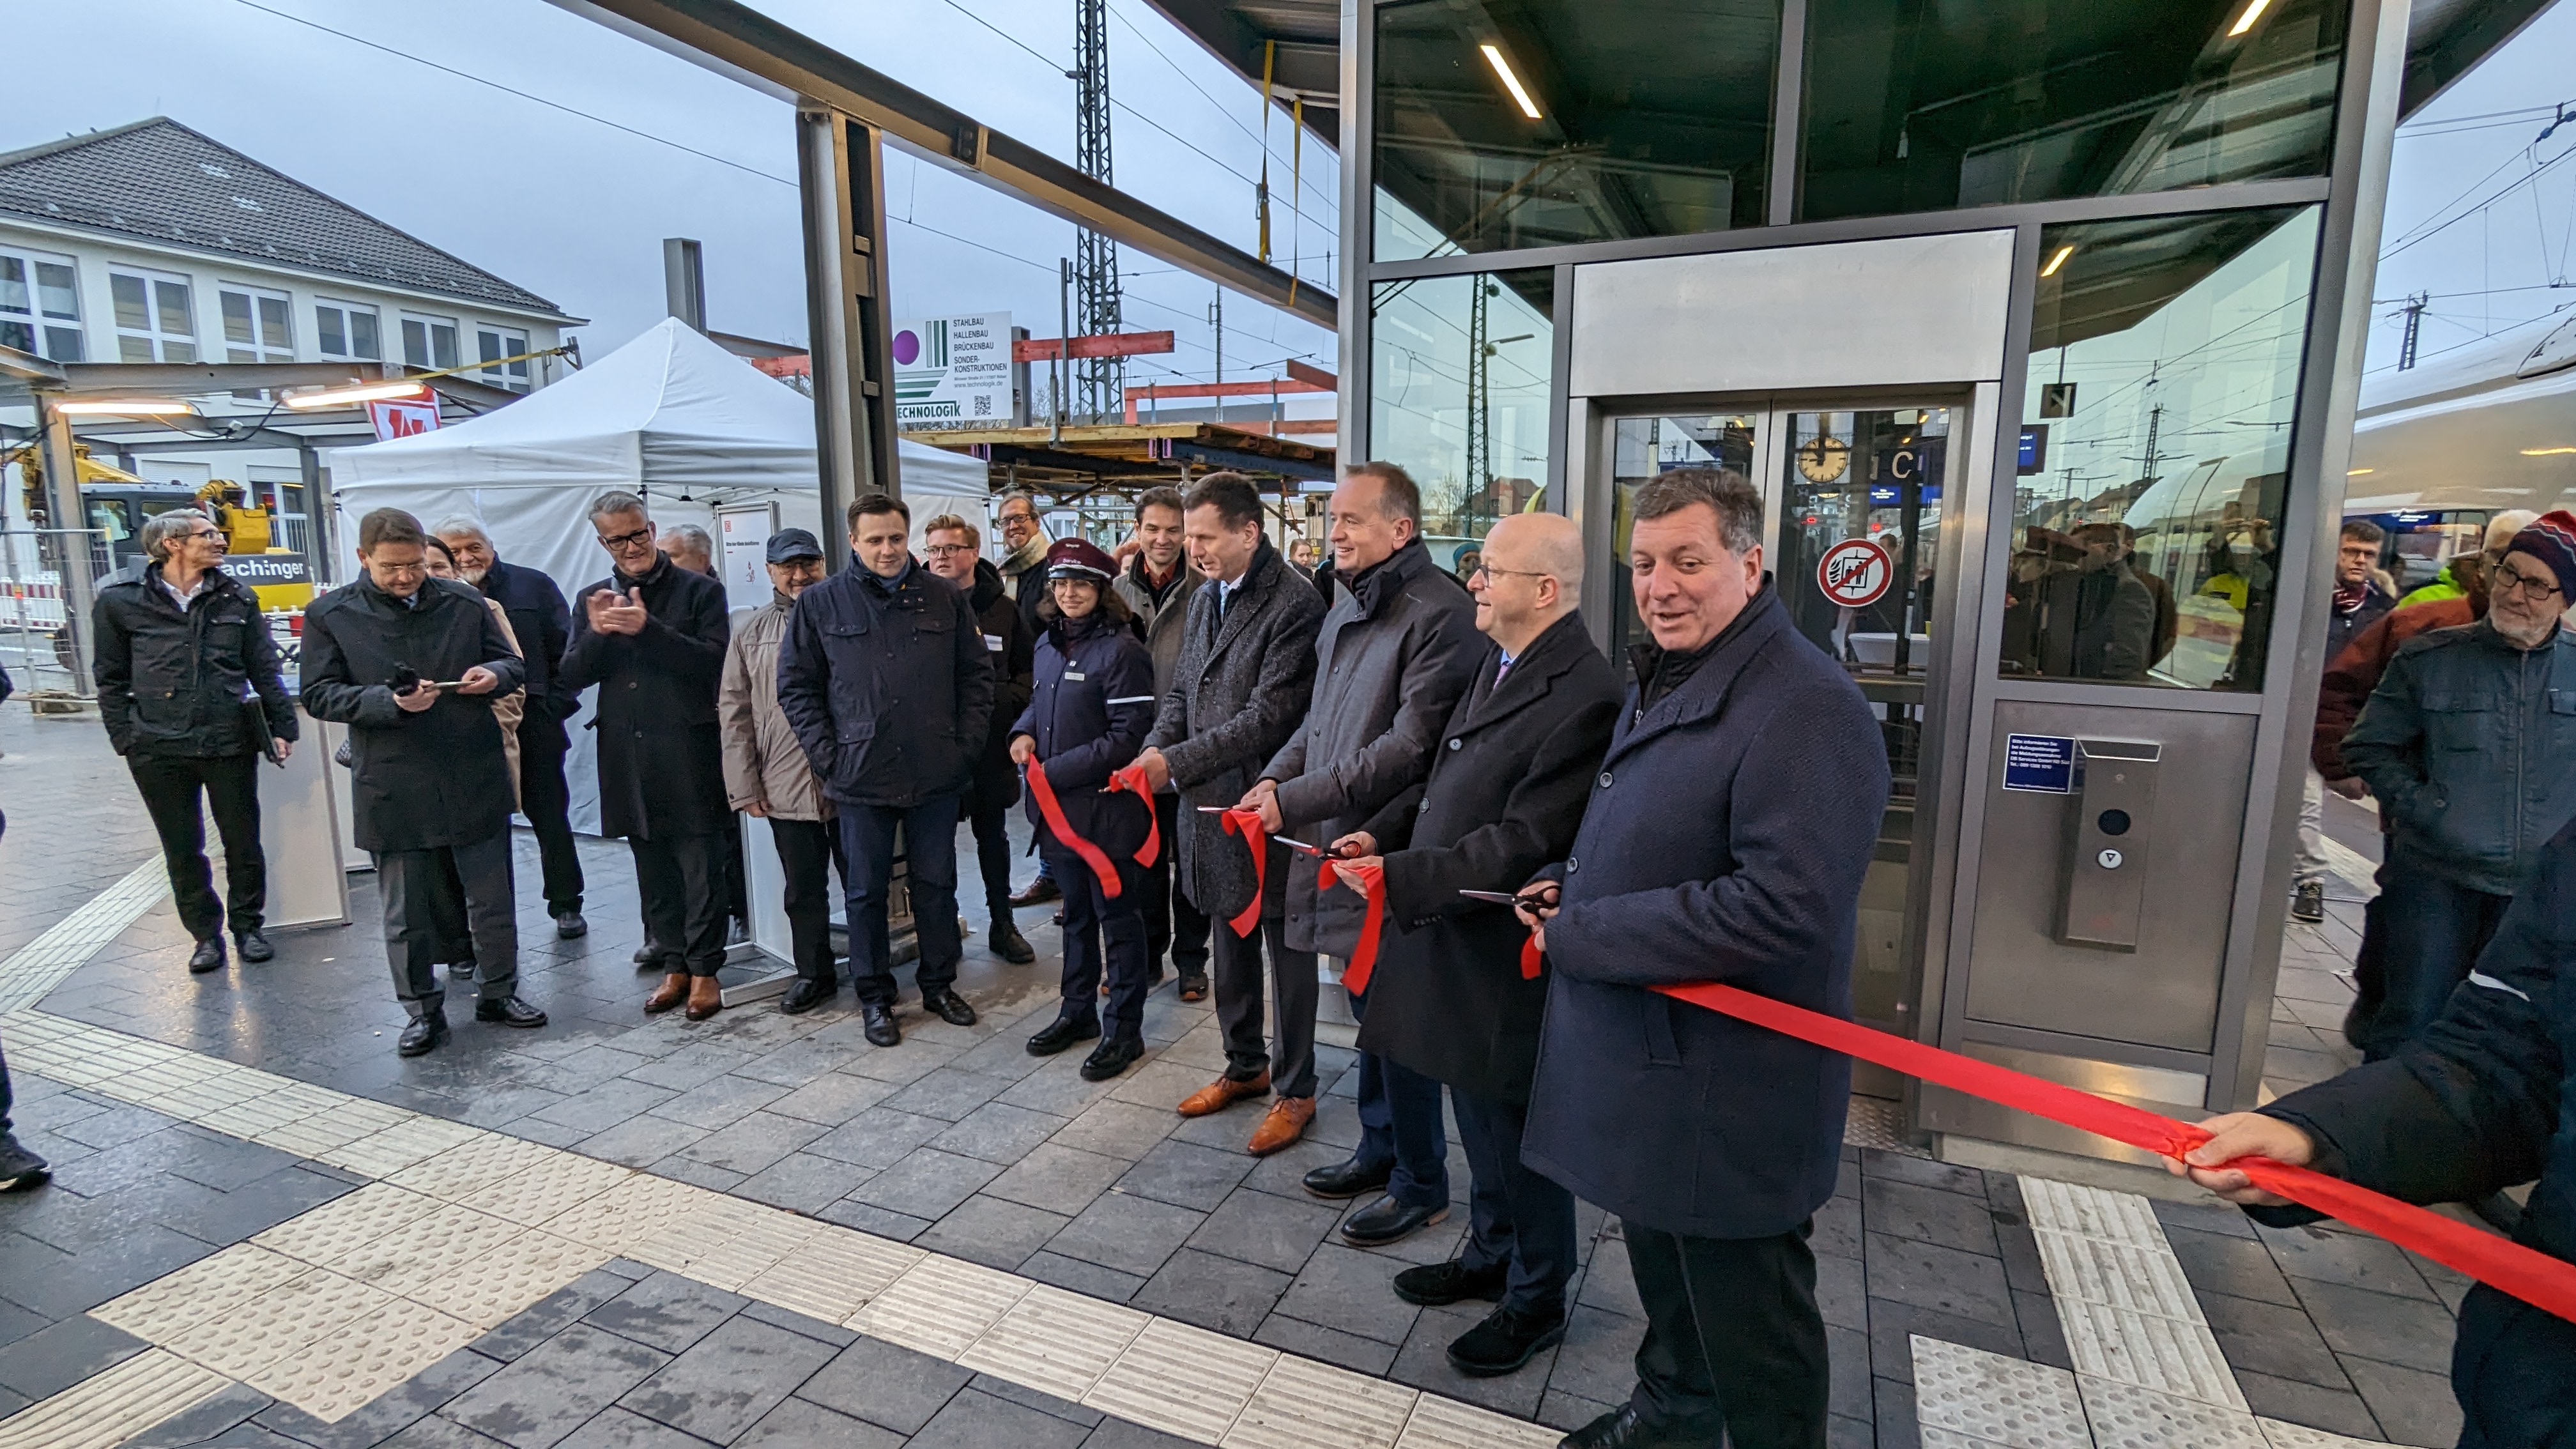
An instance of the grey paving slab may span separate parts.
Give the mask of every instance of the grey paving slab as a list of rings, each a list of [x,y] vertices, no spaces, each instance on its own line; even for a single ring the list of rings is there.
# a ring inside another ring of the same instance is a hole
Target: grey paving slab
[[[1366,1337],[1274,1312],[1253,1335],[1256,1342],[1365,1374],[1382,1377],[1390,1370],[1400,1344]]]
[[[580,1153],[631,1167],[646,1167],[687,1147],[708,1135],[705,1130],[667,1119],[638,1114],[625,1119],[578,1144]]]
[[[697,1449],[708,1441],[667,1426],[623,1408],[613,1406],[599,1412],[559,1443],[559,1449]]]
[[[656,1174],[718,1192],[733,1193],[749,1178],[746,1173],[713,1166],[675,1153],[652,1164],[649,1170]]]
[[[683,1047],[629,1072],[626,1079],[684,1092],[746,1065],[754,1059],[754,1054],[713,1043],[701,1043]]]
[[[2229,1366],[2328,1389],[2349,1389],[2349,1380],[2323,1337],[2301,1308],[2212,1293],[2200,1293],[2197,1297]]]
[[[1071,1219],[1065,1215],[978,1193],[967,1200],[914,1240],[918,1246],[1012,1272],[1055,1237]]]
[[[457,1397],[442,1414],[517,1449],[550,1449],[669,1361],[670,1355],[585,1323],[577,1323]]]
[[[1950,1315],[2008,1327],[2015,1321],[2001,1261],[1952,1248],[1871,1232],[1865,1239],[1866,1275],[1870,1296]]]
[[[1094,1430],[1083,1443],[1083,1449],[1191,1449],[1193,1441],[1183,1439],[1122,1420],[1110,1419]]]
[[[850,1199],[845,1199],[828,1206],[815,1215],[824,1220],[898,1241],[909,1242],[932,1225],[929,1220],[913,1217]]]
[[[1188,1241],[1194,1248],[1285,1273],[1295,1274],[1337,1224],[1342,1213],[1335,1205],[1317,1200],[1295,1200],[1261,1192],[1238,1189],[1227,1193]]]
[[[746,1178],[733,1189],[737,1196],[810,1215],[855,1191],[876,1173],[875,1169],[857,1166],[804,1151],[794,1151]]]
[[[1255,1160],[1238,1152],[1228,1152],[1168,1139],[1155,1144],[1114,1185],[1119,1192],[1206,1212],[1216,1209],[1252,1169]]]
[[[1088,1429],[1098,1427],[1107,1417],[1099,1412],[1050,1394],[991,1375],[979,1373],[969,1384],[970,1391],[989,1395],[1006,1401]]]
[[[1294,1274],[1185,1247],[1166,1259],[1130,1300],[1132,1306],[1235,1337],[1251,1337],[1296,1279]]]
[[[1577,1304],[1569,1311],[1565,1341],[1558,1349],[1548,1376],[1548,1388],[1592,1403],[1614,1405],[1625,1401],[1635,1383],[1634,1356],[1645,1332],[1643,1320]]]
[[[971,1388],[958,1393],[908,1444],[907,1449],[1076,1449],[1091,1432],[1086,1427]]]
[[[788,1088],[738,1075],[726,1074],[704,1081],[651,1108],[653,1114],[712,1131],[737,1122],[788,1093]]]
[[[745,1175],[757,1174],[824,1135],[827,1129],[813,1123],[756,1110],[733,1123],[716,1130],[675,1151],[673,1155]]]
[[[1022,1276],[1074,1292],[1116,1303],[1129,1303],[1146,1282],[1144,1277],[1046,1251],[1039,1251],[1022,1262],[1016,1271]]]
[[[2000,1256],[1991,1206],[1982,1193],[1972,1196],[1885,1176],[1864,1178],[1862,1199],[1870,1230],[1988,1256]]]
[[[2015,1319],[2000,1321],[1961,1317],[1873,1296],[1869,1305],[1870,1358],[1874,1375],[1911,1386],[1913,1369],[1910,1336],[1917,1335],[2025,1360],[2028,1355]]]
[[[899,1089],[885,1103],[892,1109],[952,1122],[960,1121],[1016,1084],[1012,1079],[978,1073],[952,1065],[937,1068]]]
[[[909,1153],[953,1125],[942,1119],[917,1115],[880,1105],[863,1109],[832,1130],[806,1144],[807,1151],[864,1167],[879,1169],[895,1166]]]
[[[213,1245],[152,1222],[127,1222],[107,1241],[85,1241],[76,1253],[66,1253],[21,1235],[9,1234],[30,1247],[24,1250],[0,1241],[0,1294],[22,1307],[52,1318],[63,1318],[86,1311],[214,1252]]]
[[[632,1287],[634,1281],[603,1270],[594,1270],[551,1294],[477,1339],[471,1347],[477,1352],[504,1362],[515,1360]]]
[[[1123,1159],[1048,1142],[1035,1148],[995,1179],[986,1190],[991,1195],[1068,1214],[1081,1212],[1131,1166]]]
[[[718,1443],[727,1443],[766,1415],[837,1354],[832,1346],[772,1325],[738,1317],[725,1322],[619,1399],[619,1405],[657,1422]]]
[[[24,1336],[0,1350],[0,1386],[31,1400],[40,1400],[140,1352],[148,1346],[145,1341],[84,1314],[73,1315]]]
[[[836,1128],[893,1093],[893,1084],[836,1071],[822,1074],[789,1091],[770,1104],[769,1111]]]
[[[930,1146],[945,1151],[973,1157],[1005,1166],[1019,1162],[1034,1148],[1058,1134],[1067,1124],[1064,1118],[999,1102],[985,1102],[929,1141]]]
[[[2384,1437],[2377,1422],[2358,1392],[2348,1387],[2338,1389],[2292,1380],[2279,1379],[2237,1367],[2234,1375],[2252,1411],[2258,1415],[2350,1437],[2373,1440]]]
[[[890,1430],[802,1398],[790,1398],[772,1410],[732,1444],[731,1449],[900,1449],[904,1438]]]
[[[418,1434],[411,1442],[430,1444],[490,1444],[502,1442],[478,1434],[466,1441],[451,1436],[469,1432],[452,1420],[431,1421],[431,1413],[502,1369],[501,1362],[467,1349],[449,1355],[345,1417],[327,1424],[296,1407],[278,1402],[260,1413],[255,1421],[316,1449],[367,1449],[399,1434]]]
[[[1087,1106],[1050,1139],[1058,1145],[1134,1162],[1170,1134],[1182,1119],[1169,1109],[1105,1099]]]
[[[1149,1275],[1158,1270],[1207,1216],[1195,1210],[1112,1192],[1096,1198],[1046,1245],[1054,1252],[1131,1273]]]
[[[1394,1295],[1391,1279],[1407,1265],[1398,1260],[1329,1243],[1318,1248],[1280,1300],[1277,1311],[1290,1317],[1391,1344],[1401,1344],[1419,1310]]]
[[[1421,1310],[1388,1373],[1392,1379],[1450,1398],[1520,1418],[1534,1417],[1559,1348],[1545,1349],[1520,1371],[1504,1376],[1476,1378],[1460,1374],[1446,1358],[1447,1346],[1483,1318],[1489,1305],[1479,1304]]]
[[[2445,1373],[2348,1357],[2345,1366],[2366,1406],[2386,1437],[2393,1442],[2419,1446],[2448,1446],[2458,1443],[2463,1419]]]
[[[2273,1229],[2257,1227],[2258,1235],[2284,1274],[2295,1279],[2309,1279],[2388,1294],[2438,1302],[2437,1296],[2405,1252],[2384,1240],[2356,1233],[2316,1227]]]
[[[851,1195],[852,1200],[910,1216],[936,1220],[948,1214],[1001,1174],[1002,1168],[983,1160],[923,1147],[870,1179]]]
[[[745,1298],[675,1274],[656,1273],[582,1315],[584,1322],[668,1354],[678,1354],[693,1346],[748,1303]]]
[[[840,1352],[796,1391],[798,1397],[907,1436],[917,1433],[975,1376],[972,1372],[943,1361],[864,1336]]]

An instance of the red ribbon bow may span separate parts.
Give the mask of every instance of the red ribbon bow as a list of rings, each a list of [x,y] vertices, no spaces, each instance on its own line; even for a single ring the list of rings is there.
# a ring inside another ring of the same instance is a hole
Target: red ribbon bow
[[[1329,888],[1345,877],[1363,891],[1366,904],[1361,933],[1342,977],[1342,984],[1351,993],[1364,993],[1372,974],[1382,928],[1384,883],[1382,867],[1326,858],[1319,863],[1318,890]]]
[[[1121,895],[1122,887],[1117,867],[1105,853],[1072,829],[1046,776],[1041,762],[1033,757],[1026,766],[1026,780],[1044,822],[1060,843],[1072,850],[1090,867],[1100,882],[1104,899],[1116,899]],[[1148,796],[1146,803],[1150,817],[1151,802]]]
[[[1132,764],[1114,772],[1103,787],[1103,794],[1125,790],[1134,793],[1147,809],[1148,835],[1134,856],[1138,866],[1152,868],[1160,855],[1159,818],[1154,806],[1154,793],[1141,764]]]
[[[1264,888],[1267,836],[1259,811],[1227,809],[1218,817],[1223,833],[1243,835],[1250,850],[1255,877],[1255,888],[1251,902],[1228,923],[1240,937],[1248,938],[1257,927],[1260,919]]]
[[[2176,1160],[2211,1139],[2209,1131],[2140,1108],[1723,985],[1701,983],[1655,988],[1669,995],[1845,1054]],[[2362,1228],[2570,1321],[2576,1321],[2576,1266],[2470,1227],[2464,1223],[2313,1170],[2249,1156],[2227,1163],[2263,1190]]]

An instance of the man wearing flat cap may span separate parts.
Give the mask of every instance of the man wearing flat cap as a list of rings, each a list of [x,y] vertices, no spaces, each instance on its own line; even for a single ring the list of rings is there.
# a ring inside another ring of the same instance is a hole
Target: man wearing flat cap
[[[735,619],[720,684],[719,713],[725,782],[731,807],[766,822],[784,875],[783,906],[789,918],[795,981],[781,1002],[781,1012],[799,1015],[833,998],[839,986],[829,939],[829,864],[846,870],[835,833],[835,815],[777,698],[778,653],[797,597],[826,575],[821,544],[810,531],[790,527],[772,535],[766,542],[766,568],[774,589],[772,601]]]

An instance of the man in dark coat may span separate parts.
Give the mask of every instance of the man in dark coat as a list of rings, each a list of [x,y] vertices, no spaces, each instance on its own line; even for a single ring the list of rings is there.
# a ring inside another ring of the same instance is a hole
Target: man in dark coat
[[[2565,964],[2576,955],[2576,825],[2549,840],[2493,938],[2435,1020],[2393,1055],[2281,1097],[2254,1113],[2227,1114],[2204,1122],[2214,1137],[2187,1155],[2192,1180],[2244,1205],[2265,1225],[2288,1228],[2319,1217],[2253,1187],[2243,1172],[2223,1165],[2245,1155],[2305,1166],[2414,1203],[2473,1202],[2538,1178],[2512,1237],[2524,1246],[2563,1261],[2576,1261],[2576,1068],[2576,984]],[[2576,1446],[2576,1324],[2480,1283],[2460,1301],[2451,1380],[2463,1417],[2460,1449]]]
[[[600,686],[595,719],[603,835],[627,837],[635,863],[646,941],[666,975],[644,1004],[654,1015],[684,1005],[690,1020],[703,1020],[722,1008],[717,972],[725,958],[727,913],[725,833],[733,820],[723,776],[718,697],[730,629],[724,587],[712,577],[680,568],[658,548],[646,504],[634,494],[610,490],[591,503],[589,521],[615,566],[611,576],[582,589],[574,603],[574,631],[559,673],[566,689]]]
[[[1265,825],[1317,843],[1360,829],[1387,802],[1425,779],[1444,724],[1469,684],[1485,644],[1474,630],[1475,605],[1456,580],[1439,567],[1421,541],[1419,492],[1410,477],[1393,464],[1369,463],[1348,470],[1331,498],[1330,528],[1335,574],[1344,591],[1318,631],[1315,692],[1304,724],[1270,761],[1243,805],[1263,811]],[[1336,1200],[1384,1190],[1382,1198],[1342,1223],[1343,1238],[1361,1247],[1391,1243],[1445,1216],[1449,1199],[1438,1083],[1373,1054],[1363,1054],[1357,1095],[1363,1138],[1345,1163],[1316,1169],[1302,1179],[1307,1192]],[[1318,894],[1316,859],[1300,856],[1288,870],[1287,937],[1291,947],[1349,958],[1365,918],[1361,896],[1346,891]],[[1352,1011],[1365,1016],[1365,994],[1353,994]]]
[[[520,812],[528,818],[540,849],[543,898],[559,939],[579,938],[588,932],[582,909],[585,884],[570,822],[565,760],[569,747],[567,724],[579,712],[578,692],[564,685],[559,668],[570,639],[570,614],[562,592],[545,572],[504,562],[480,522],[460,516],[439,524],[434,531],[453,553],[459,573],[502,607],[522,647],[527,674],[525,705],[517,728]]]
[[[991,728],[995,670],[966,593],[915,564],[908,548],[909,510],[899,499],[873,492],[852,502],[847,519],[854,564],[801,595],[781,647],[778,700],[836,808],[850,874],[847,904],[851,966],[869,1042],[886,1047],[900,1042],[889,942],[888,901],[898,830],[906,849],[907,880],[919,953],[916,977],[924,1009],[955,1025],[973,1025],[977,1013],[952,989],[962,952],[956,912],[955,836],[960,807]]]
[[[2330,670],[2346,646],[2395,607],[2394,595],[2380,586],[2376,578],[2385,532],[2367,519],[2351,519],[2342,524],[2334,586],[2324,623],[2325,641],[2321,667]],[[2312,762],[2306,771],[2294,854],[2292,919],[2311,924],[2324,920],[2324,887],[2331,868],[2323,843],[2323,800],[2328,784]]]
[[[1510,1373],[1563,1335],[1566,1284],[1577,1265],[1573,1195],[1520,1161],[1546,983],[1523,975],[1522,954],[1529,935],[1508,905],[1470,899],[1463,891],[1509,891],[1567,854],[1620,708],[1619,684],[1578,613],[1584,564],[1580,530],[1561,514],[1523,514],[1498,521],[1483,543],[1481,566],[1470,575],[1479,628],[1492,642],[1446,727],[1426,782],[1391,801],[1362,833],[1338,843],[1382,858],[1385,920],[1358,1046],[1448,1086],[1472,1175],[1470,1234],[1457,1260],[1407,1269],[1393,1280],[1398,1296],[1426,1307],[1497,1298],[1501,1306],[1447,1349],[1452,1366],[1473,1377]]]
[[[1205,579],[1186,559],[1184,498],[1179,490],[1165,485],[1140,493],[1134,507],[1133,554],[1113,586],[1134,617],[1153,661],[1156,699],[1168,694],[1186,636],[1189,601]],[[1211,922],[1175,886],[1176,859],[1167,849],[1147,872],[1142,901],[1150,979],[1160,981],[1167,952],[1177,973],[1176,995],[1187,1003],[1206,999]],[[1179,831],[1179,799],[1167,788],[1154,796],[1158,827],[1164,839],[1176,839]]]
[[[1290,568],[1265,536],[1263,500],[1251,482],[1238,474],[1216,473],[1200,479],[1184,498],[1185,541],[1193,566],[1208,580],[1192,597],[1181,651],[1139,763],[1158,792],[1169,784],[1178,798],[1178,885],[1213,922],[1214,1000],[1229,1063],[1221,1076],[1177,1106],[1182,1116],[1203,1116],[1277,1088],[1281,1095],[1251,1139],[1255,1154],[1296,1142],[1312,1115],[1316,1084],[1312,1038],[1317,980],[1314,956],[1286,944],[1284,914],[1287,849],[1271,841],[1260,862],[1205,809],[1237,804],[1262,765],[1295,730],[1309,708],[1315,668],[1314,640],[1326,609],[1301,574]],[[1264,940],[1271,957],[1270,998],[1279,1034],[1275,1056],[1264,1034]]]
[[[1848,1058],[1653,992],[1654,986],[1713,980],[1831,1015],[1848,1018],[1858,897],[1888,801],[1890,775],[1879,727],[1858,689],[1835,662],[1805,640],[1762,575],[1760,495],[1734,472],[1684,468],[1638,488],[1629,550],[1633,601],[1653,642],[1635,650],[1635,677],[1572,850],[1533,890],[1562,900],[1523,918],[1542,927],[1549,988],[1523,1153],[1529,1165],[1618,1216],[1648,1324],[1631,1401],[1567,1438],[1572,1447],[1717,1445],[1723,1432],[1740,1449],[1822,1448],[1828,1414],[1826,1335],[1816,1306],[1809,1220],[1834,1191],[1849,1091]]]
[[[265,618],[252,591],[221,569],[228,540],[205,513],[175,508],[146,523],[141,540],[148,556],[139,573],[102,587],[95,603],[93,668],[102,720],[117,754],[125,758],[159,836],[178,914],[196,943],[188,965],[193,973],[220,970],[226,964],[225,929],[228,924],[246,962],[267,962],[274,954],[261,932],[266,880],[255,777],[264,743],[283,761],[299,729]],[[204,815],[210,806],[227,856],[227,900],[218,903],[204,851]]]
[[[355,840],[375,861],[394,989],[412,1019],[396,1043],[404,1057],[431,1051],[448,1036],[438,966],[437,898],[451,865],[462,891],[476,964],[477,1019],[517,1027],[541,1027],[547,1018],[515,997],[517,938],[509,824],[515,798],[494,702],[523,685],[523,662],[481,594],[463,582],[429,577],[426,567],[427,534],[410,514],[391,508],[369,512],[358,525],[363,578],[325,595],[306,610],[301,669],[301,704],[313,717],[349,725]]]
[[[1032,697],[1035,637],[997,568],[979,557],[981,535],[974,523],[950,513],[930,519],[923,529],[925,565],[931,572],[966,591],[994,677],[993,721],[974,769],[967,807],[987,902],[991,950],[1013,964],[1032,964],[1036,953],[1018,929],[1012,916],[1008,811],[1020,798],[1020,778],[1009,757],[1009,728]]]

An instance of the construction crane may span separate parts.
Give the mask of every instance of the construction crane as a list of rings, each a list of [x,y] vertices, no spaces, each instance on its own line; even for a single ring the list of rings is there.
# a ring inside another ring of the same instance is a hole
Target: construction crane
[[[1075,68],[1066,74],[1076,83],[1077,165],[1084,174],[1105,184],[1112,182],[1112,161],[1106,0],[1076,0]],[[1099,336],[1123,331],[1117,246],[1112,239],[1087,229],[1079,233],[1074,271],[1076,324],[1080,335]],[[1075,394],[1080,411],[1096,424],[1121,414],[1124,402],[1124,358],[1095,356],[1076,362]]]

